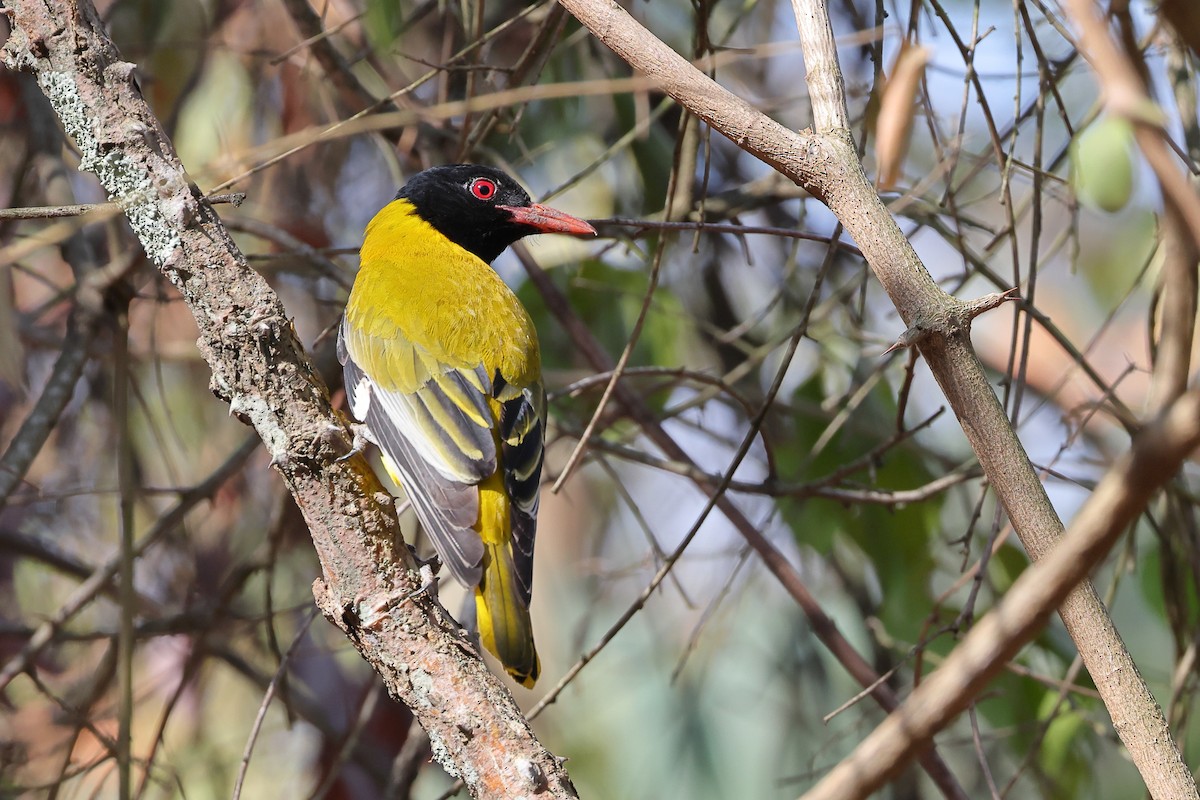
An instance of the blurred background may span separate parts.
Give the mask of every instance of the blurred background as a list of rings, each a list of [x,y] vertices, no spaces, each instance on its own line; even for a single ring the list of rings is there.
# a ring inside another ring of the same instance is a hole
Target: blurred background
[[[245,193],[244,202],[216,206],[251,262],[276,288],[340,403],[333,337],[366,223],[411,174],[433,164],[473,161],[505,167],[540,201],[598,222],[599,240],[531,239],[526,250],[568,302],[558,306],[533,286],[517,253],[495,262],[539,327],[552,413],[532,607],[544,674],[535,690],[512,689],[525,709],[557,692],[534,726],[587,798],[796,798],[883,718],[811,631],[803,614],[720,511],[708,513],[695,471],[722,477],[748,442],[727,494],[795,566],[843,633],[902,696],[1000,596],[1027,562],[928,371],[906,351],[883,354],[905,326],[825,207],[682,112],[553,4],[492,0],[118,0],[97,5],[197,185],[208,194]],[[212,397],[189,311],[147,260],[123,219],[103,207],[82,216],[0,220],[0,797],[115,797],[117,563],[122,514],[117,465],[131,468],[136,551],[135,782],[138,797],[439,798],[451,785],[421,735],[338,631],[314,614],[310,584],[321,574],[306,527],[254,434]],[[1148,405],[1163,262],[1158,189],[1121,124],[1100,116],[1098,89],[1055,2],[832,0],[855,137],[896,218],[940,284],[963,299],[1016,286],[1023,298],[976,321],[974,342],[1060,514],[1068,521]],[[937,743],[969,796],[1118,799],[1143,791],[1063,630],[1056,620]],[[1194,469],[1188,468],[1125,538],[1096,581],[1193,766],[1200,758],[1195,736],[1198,544]],[[792,129],[812,122],[790,3],[774,0],[632,0],[625,6],[653,32],[737,94]],[[59,206],[106,201],[29,75],[0,71],[0,207]],[[1109,20],[1145,74],[1193,175],[1200,149],[1187,3],[1114,2]],[[609,375],[567,319],[578,320],[612,363],[632,348],[623,382],[641,395],[696,467],[668,458],[616,402],[598,408]],[[127,330],[81,310],[78,286],[113,265],[128,272],[110,306],[129,309]],[[936,797],[928,778],[914,768],[886,792],[896,798]],[[571,451],[599,409],[581,465],[563,476]],[[694,527],[697,532],[660,586],[650,580]],[[117,385],[128,387],[128,431],[113,399]],[[564,688],[555,686],[586,653],[595,656]],[[443,581],[443,603],[456,611],[458,591]],[[894,69],[903,42],[916,59]]]

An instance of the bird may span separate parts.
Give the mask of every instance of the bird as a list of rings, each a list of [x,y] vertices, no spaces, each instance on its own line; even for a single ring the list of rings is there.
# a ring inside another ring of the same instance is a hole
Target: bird
[[[501,170],[472,163],[432,167],[413,176],[368,224],[360,252],[360,264],[339,329],[337,349],[351,415],[364,427],[363,437],[380,448],[385,469],[403,489],[443,563],[458,582],[473,590],[479,638],[517,683],[531,688],[541,672],[529,612],[547,409],[537,332],[527,310],[490,265],[507,247],[526,236],[545,232],[594,237],[596,231],[588,222],[534,202],[517,181]]]

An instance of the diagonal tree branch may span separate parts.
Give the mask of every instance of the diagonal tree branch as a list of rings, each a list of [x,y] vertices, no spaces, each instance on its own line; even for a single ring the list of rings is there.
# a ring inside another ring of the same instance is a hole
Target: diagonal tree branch
[[[76,277],[79,289],[68,325],[63,347],[35,405],[16,432],[0,459],[0,511],[6,506],[45,444],[67,405],[87,363],[90,347],[95,337],[111,317],[101,302],[83,302],[85,298],[99,299],[124,278],[124,271],[99,270],[94,251],[81,229],[64,225],[63,251]],[[66,204],[74,202],[75,197],[66,175],[68,169],[61,159],[63,142],[52,111],[30,79],[20,82],[30,114],[29,143],[47,163],[47,177],[41,189],[47,202]],[[9,256],[1,261],[6,269]]]
[[[95,172],[111,196],[123,204],[130,222],[148,255],[183,296],[200,330],[198,348],[212,370],[211,388],[239,418],[256,428],[306,519],[324,571],[314,588],[322,612],[341,629],[383,678],[390,693],[409,707],[429,734],[435,756],[448,772],[463,779],[476,798],[506,798],[544,792],[546,797],[571,798],[577,795],[559,761],[538,742],[510,695],[482,663],[470,642],[420,590],[408,552],[395,546],[400,539],[394,509],[362,457],[337,462],[348,442],[344,424],[330,405],[327,390],[301,346],[277,296],[247,264],[208,203],[188,179],[171,144],[135,84],[134,66],[121,60],[90,1],[47,3],[36,0],[3,0],[13,31],[1,54],[9,68],[31,70],[82,155],[82,168]]]
[[[932,676],[914,691],[900,711],[887,719],[813,789],[804,796],[804,800],[842,800],[865,797],[877,789],[973,700],[1024,644],[1043,628],[1054,606],[1099,563],[1159,489],[1172,478],[1184,460],[1200,445],[1200,391],[1192,390],[1175,401],[1156,422],[1139,433],[1130,451],[1114,464],[1075,519],[1060,546],[1021,575],[998,607],[984,617]]]
[[[1036,562],[1060,541],[1063,526],[970,345],[970,326],[977,309],[944,293],[934,281],[867,179],[845,121],[845,98],[836,64],[836,52],[826,6],[822,0],[794,0],[817,131],[795,133],[772,120],[692,66],[610,0],[559,0],[580,22],[635,69],[658,81],[662,89],[740,148],[760,158],[826,204],[850,234],[908,327],[901,344],[918,347],[957,417],[993,490],[1004,506],[1027,552]],[[1155,798],[1200,797],[1158,705],[1143,680],[1090,581],[1085,580],[1064,598],[1058,610],[1106,704],[1114,726]]]

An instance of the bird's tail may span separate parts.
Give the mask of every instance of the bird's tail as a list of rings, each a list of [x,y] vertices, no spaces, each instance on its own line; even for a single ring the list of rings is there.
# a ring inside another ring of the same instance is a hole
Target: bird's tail
[[[480,534],[485,546],[482,577],[475,593],[477,617],[482,644],[499,659],[508,673],[519,683],[528,688],[532,687],[539,676],[540,664],[535,647],[529,611],[519,586],[511,549],[512,536],[508,496],[503,489],[502,479],[498,474],[480,484]]]

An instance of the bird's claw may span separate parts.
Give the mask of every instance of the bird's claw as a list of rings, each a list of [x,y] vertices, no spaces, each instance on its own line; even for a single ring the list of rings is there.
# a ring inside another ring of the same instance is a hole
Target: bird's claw
[[[419,568],[419,574],[421,578],[421,585],[416,589],[406,594],[401,601],[411,600],[432,590],[433,594],[431,595],[436,601],[437,595],[437,588],[440,581],[440,577],[436,575],[435,569],[427,562],[421,564]],[[433,563],[437,564],[436,559]]]
[[[392,591],[376,602],[368,606],[361,606],[358,615],[361,628],[369,630],[378,630],[384,620],[393,609],[424,594],[429,593],[432,599],[437,603],[437,587],[441,579],[434,574],[434,570],[426,563],[422,563],[419,569],[421,584],[418,588],[408,591]]]
[[[422,558],[411,544],[405,544],[409,551],[410,556],[421,571],[422,576],[427,568],[432,576],[440,572],[441,565],[441,561],[436,553],[431,554],[428,558]]]
[[[348,426],[352,434],[349,451],[335,460],[338,462],[343,462],[363,452],[368,444],[373,442],[370,432],[366,425],[361,423],[349,422]]]

